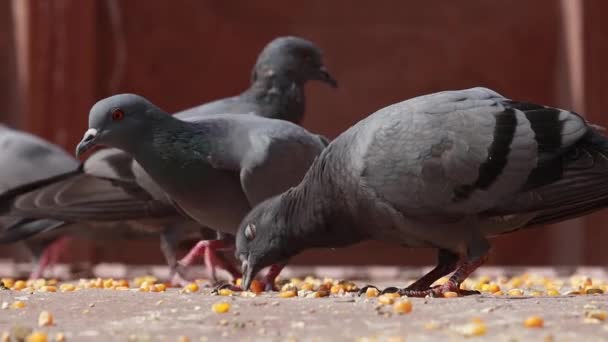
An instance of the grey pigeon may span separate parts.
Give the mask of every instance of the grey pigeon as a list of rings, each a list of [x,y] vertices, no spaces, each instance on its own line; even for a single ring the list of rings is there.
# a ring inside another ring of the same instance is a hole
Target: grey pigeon
[[[0,236],[0,242],[7,243],[22,240],[30,244],[47,236],[78,236],[97,241],[102,240],[135,240],[155,238],[161,238],[161,248],[173,274],[177,269],[177,260],[175,254],[177,242],[187,237],[196,238],[201,236],[201,227],[191,220],[181,216],[164,196],[155,198],[148,185],[138,183],[138,176],[131,157],[119,151],[107,149],[96,153],[80,165],[72,166],[71,170],[55,176],[24,184],[6,191],[0,197],[0,213],[5,217],[21,219],[4,230]],[[54,226],[46,227],[40,225],[32,226],[31,220],[54,222]],[[73,162],[78,162],[71,156]]]
[[[299,185],[258,205],[243,219],[236,237],[237,257],[241,260],[245,289],[253,277],[264,266],[285,262],[292,256],[307,248],[344,246],[370,239],[394,242],[407,247],[430,247],[438,249],[438,267],[400,292],[409,296],[441,295],[448,291],[467,294],[458,287],[465,278],[485,261],[490,246],[489,237],[544,223],[570,219],[605,207],[608,203],[608,140],[575,112],[510,100],[489,89],[474,88],[465,90],[441,92],[415,98],[383,108],[344,132],[329,145],[315,162]],[[454,271],[445,285],[429,288],[434,281]]]
[[[305,97],[304,86],[307,81],[318,80],[337,88],[337,82],[330,74],[324,65],[321,51],[310,41],[298,37],[288,36],[274,39],[261,52],[253,69],[252,74],[251,86],[242,93],[236,96],[211,102],[203,105],[179,112],[175,114],[182,120],[197,120],[205,115],[226,113],[233,114],[252,114],[265,117],[285,120],[298,124],[302,121],[305,110]]]
[[[122,149],[133,157],[163,190],[179,210],[200,224],[226,234],[234,235],[242,218],[254,205],[271,196],[282,192],[299,182],[314,159],[325,147],[324,141],[317,135],[311,134],[303,128],[286,121],[269,119],[251,115],[210,115],[193,122],[183,121],[169,115],[142,97],[134,94],[120,94],[101,100],[92,107],[89,116],[89,127],[75,152],[80,155],[95,145],[104,145]],[[273,286],[276,269],[266,279],[269,286]]]
[[[0,176],[0,192],[25,184],[61,174],[75,169],[78,165],[78,161],[59,147],[33,135],[0,125]],[[29,236],[43,232],[47,232],[36,237],[25,241],[25,245],[32,255],[34,267],[31,274],[31,278],[38,278],[44,270],[45,266],[56,258],[55,250],[61,245],[60,235],[48,232],[63,224],[62,222],[45,218],[35,219],[16,216],[16,217],[0,217],[0,235],[6,237],[9,241],[13,238],[12,234],[18,231],[20,236],[24,235]],[[56,248],[47,249],[55,243]]]
[[[296,37],[280,37],[268,44],[259,56],[252,73],[252,83],[249,89],[236,96],[216,101],[186,110],[176,114],[178,118],[193,121],[211,114],[227,113],[240,114],[251,114],[297,122],[301,120],[305,109],[304,94],[304,85],[307,80],[320,80],[335,87],[337,83],[328,73],[322,62],[322,55],[319,49],[309,41]],[[141,194],[146,193],[158,201],[165,201],[166,197],[164,193],[136,162],[129,155],[118,149],[107,149],[93,154],[87,161],[82,175],[74,175],[72,179],[61,179],[62,186],[47,184],[28,197],[35,198],[43,193],[45,197],[54,198],[52,191],[86,185],[102,186],[107,196],[112,191],[117,192],[116,196],[125,196],[121,186],[140,187],[142,189],[131,189]],[[127,235],[133,238],[130,227],[139,223],[135,220],[131,220],[125,225],[109,222],[120,219],[120,215],[111,217],[102,215],[108,203],[83,187],[78,193],[70,192],[71,210],[85,209],[78,217],[79,221],[97,222],[95,226],[103,226],[97,238],[108,238],[115,232],[115,238]],[[164,253],[172,269],[176,268],[174,247],[184,231],[191,231],[191,221],[173,216],[161,235],[161,244]],[[209,248],[209,253],[203,254],[212,278],[215,278],[215,263],[226,263]],[[33,206],[26,208],[23,202],[21,209],[40,216],[45,212],[57,214],[53,207],[59,203],[48,203],[44,208]],[[183,260],[184,266],[189,264],[210,245],[204,242],[199,244]],[[138,213],[129,212],[124,208],[124,219],[137,217]],[[204,238],[212,237],[205,229],[201,228]],[[14,229],[12,233],[25,233],[24,230]],[[233,267],[225,265],[228,270],[234,275]],[[13,240],[25,235],[14,234]],[[74,228],[74,234],[83,234]],[[175,229],[184,225],[189,228]],[[154,230],[158,231],[162,227],[156,226]],[[221,243],[210,246],[221,247]],[[117,182],[120,186],[110,186]]]

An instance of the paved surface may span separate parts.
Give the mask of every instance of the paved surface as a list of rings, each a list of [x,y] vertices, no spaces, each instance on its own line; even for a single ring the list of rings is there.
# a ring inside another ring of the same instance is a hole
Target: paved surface
[[[277,293],[265,294],[253,298],[217,296],[210,294],[210,289],[203,288],[196,293],[180,293],[179,289],[169,289],[165,292],[153,293],[96,289],[86,289],[74,292],[52,293],[35,292],[31,294],[20,291],[0,290],[0,302],[12,303],[19,299],[26,304],[23,309],[0,309],[0,332],[9,331],[17,326],[44,331],[52,337],[58,332],[63,332],[68,341],[178,341],[180,336],[187,336],[190,341],[353,341],[359,340],[384,341],[439,341],[478,340],[501,341],[608,341],[608,321],[585,319],[585,312],[608,309],[608,295],[596,295],[522,298],[497,297],[489,294],[459,298],[442,298],[412,299],[413,311],[403,315],[393,314],[391,306],[379,305],[376,299],[359,298],[349,294],[324,298],[278,298]],[[475,318],[481,318],[488,332],[479,337],[465,337],[470,321]],[[532,329],[523,327],[523,320],[530,315],[542,316],[546,325],[542,328]],[[50,327],[38,327],[38,316],[42,310],[48,310],[54,316],[55,324]],[[375,274],[390,276],[396,274],[418,274],[421,270],[376,269]],[[232,304],[229,313],[218,314],[212,311],[210,306],[220,301]],[[381,279],[375,283],[383,286],[400,284],[394,280]],[[585,273],[603,277],[603,270],[587,269]],[[479,274],[506,273],[503,269],[487,269]],[[537,269],[537,273],[555,275],[555,270]],[[567,284],[570,277],[561,277]],[[337,270],[326,269],[328,274]]]

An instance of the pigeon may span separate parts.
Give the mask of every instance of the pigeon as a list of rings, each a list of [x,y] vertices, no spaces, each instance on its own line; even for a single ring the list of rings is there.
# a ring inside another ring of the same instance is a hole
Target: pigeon
[[[147,173],[165,192],[172,202],[180,211],[200,224],[233,237],[241,220],[254,205],[299,183],[308,168],[325,147],[323,139],[290,122],[251,115],[226,114],[206,116],[194,122],[180,120],[168,114],[144,98],[134,94],[120,94],[98,101],[89,112],[89,127],[76,149],[77,157],[98,144],[121,149],[131,155]],[[266,285],[272,288],[278,269],[265,277]]]
[[[77,167],[78,161],[59,147],[33,135],[0,124],[0,170],[0,192],[25,184],[70,171]],[[32,256],[33,268],[30,278],[39,278],[47,265],[55,262],[58,256],[58,252],[66,241],[60,235],[52,233],[46,233],[31,239],[26,240],[24,244]],[[34,219],[23,217],[0,217],[0,234],[8,240],[14,238],[13,234],[16,230],[21,235],[30,236],[38,232],[48,232],[63,224],[62,222],[46,218]],[[1,237],[0,242],[4,241]]]
[[[383,108],[353,126],[334,139],[313,164],[301,183],[285,192],[266,200],[251,210],[240,225],[236,238],[236,256],[242,264],[243,288],[248,288],[252,279],[264,266],[285,264],[289,258],[308,248],[337,247],[346,246],[365,240],[389,241],[408,247],[435,248],[438,252],[438,264],[432,271],[404,289],[388,288],[386,292],[397,291],[406,296],[441,296],[449,291],[464,295],[473,293],[460,289],[460,284],[485,261],[490,245],[488,238],[541,224],[571,219],[608,206],[608,139],[575,112],[525,102],[513,101],[485,87],[441,92],[418,97]],[[444,285],[430,287],[438,278],[452,273]]]
[[[190,122],[209,115],[226,113],[241,114],[251,114],[299,123],[304,114],[304,84],[309,80],[320,80],[336,88],[337,83],[324,66],[322,60],[322,52],[312,43],[299,37],[279,37],[268,44],[260,54],[252,72],[252,85],[239,95],[205,104],[179,112],[175,116]],[[110,180],[117,181],[121,184],[138,185],[156,200],[166,201],[165,194],[130,155],[118,149],[106,149],[92,154],[87,162],[84,173],[88,174],[87,181],[104,187],[105,191],[116,191],[123,194],[120,187],[109,187]],[[223,248],[223,242],[200,241],[178,265],[175,261],[175,246],[181,234],[176,232],[184,229],[174,229],[172,225],[164,229],[161,235],[161,247],[173,272],[192,263],[198,255],[203,255],[211,279],[215,280],[215,266],[226,269],[236,278],[235,269],[213,251]],[[76,199],[73,190],[70,194],[72,202],[79,205],[86,204],[86,212],[91,213],[89,217],[80,216],[80,220],[97,221],[101,220],[105,222],[104,236],[116,230],[119,237],[120,224],[111,230],[107,229],[108,218],[103,218],[104,203],[100,199],[90,198],[91,193],[86,191],[78,193],[82,198]],[[188,231],[192,231],[191,220],[184,220],[174,217],[172,222],[178,225],[188,225]],[[203,239],[215,238],[215,234],[210,234],[208,230],[200,228]],[[53,186],[44,190],[45,196],[52,197],[52,192],[62,187]],[[53,211],[53,207],[41,208],[31,208],[38,216],[45,210]],[[82,185],[81,174],[75,177],[75,184]],[[183,276],[175,278],[174,283],[184,283]],[[67,179],[63,179],[64,187],[72,187]],[[320,136],[327,144],[328,140]],[[132,217],[132,213],[123,213]]]
[[[161,247],[171,271],[172,276],[179,270],[175,253],[177,242],[183,239],[200,237],[204,232],[198,224],[182,216],[165,197],[155,197],[150,187],[138,183],[137,171],[132,167],[132,157],[109,149],[96,153],[80,165],[73,157],[69,156],[76,165],[70,170],[57,175],[11,188],[0,195],[0,212],[3,217],[16,217],[22,219],[4,230],[0,236],[0,242],[7,243],[24,240],[27,244],[45,238],[49,233],[52,237],[65,236],[77,236],[96,241],[103,240],[140,240],[160,237]],[[56,224],[50,227],[40,225],[32,226],[31,221],[47,220]],[[57,253],[56,248],[50,250],[51,255]],[[38,272],[32,277],[38,277],[42,274]]]

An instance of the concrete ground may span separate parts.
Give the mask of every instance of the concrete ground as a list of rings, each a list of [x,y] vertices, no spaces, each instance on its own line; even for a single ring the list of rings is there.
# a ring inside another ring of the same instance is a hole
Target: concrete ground
[[[184,293],[175,287],[159,293],[140,292],[136,289],[123,291],[98,289],[85,289],[73,292],[28,292],[0,289],[0,303],[10,306],[0,311],[0,331],[19,335],[31,329],[47,332],[51,342],[58,331],[62,332],[68,341],[180,341],[180,337],[187,337],[189,341],[447,341],[470,340],[513,341],[608,341],[608,318],[603,317],[603,311],[608,309],[608,295],[564,295],[572,291],[581,279],[590,278],[596,288],[605,288],[608,279],[602,269],[583,269],[558,272],[552,269],[517,269],[487,268],[480,271],[470,285],[475,287],[480,275],[487,275],[502,288],[505,294],[499,297],[488,293],[460,298],[412,298],[413,310],[408,314],[395,314],[391,305],[380,305],[377,298],[356,297],[355,293],[321,298],[279,298],[277,293],[263,294],[253,298],[237,295],[228,297],[212,295],[210,289],[203,286],[195,293]],[[371,268],[362,269],[340,268],[287,269],[285,279],[295,275],[314,274],[339,279],[340,274],[350,279],[367,277],[379,287],[404,284],[396,279],[412,279],[422,273],[421,269]],[[513,279],[510,275],[525,273],[524,279],[533,279],[517,287],[524,290],[524,296],[511,297],[507,293]],[[533,297],[528,296],[534,288],[542,292],[549,288],[547,282],[556,287],[562,295]],[[39,313],[45,309],[53,315],[54,325],[46,327],[38,327]],[[533,315],[540,316],[544,321],[543,328],[526,328],[523,323],[526,318]],[[221,302],[230,303],[230,310],[226,313],[216,313],[211,310],[212,305]],[[111,267],[102,268],[100,273],[102,277],[111,277]],[[15,309],[10,307],[16,301],[23,301],[26,307]],[[480,325],[484,328],[476,331],[480,336],[471,336]],[[584,277],[565,275],[573,272]],[[118,272],[132,273],[130,268]],[[470,323],[478,318],[480,323]],[[357,281],[361,285],[369,281]],[[146,273],[155,273],[149,268]]]

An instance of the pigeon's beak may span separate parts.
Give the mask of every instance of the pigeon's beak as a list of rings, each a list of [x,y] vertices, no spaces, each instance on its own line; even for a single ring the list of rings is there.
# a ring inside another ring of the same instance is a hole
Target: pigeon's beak
[[[323,65],[319,67],[318,72],[318,80],[319,80],[328,84],[334,88],[338,88],[338,82],[332,76],[328,71],[325,66],[323,66]]]
[[[98,130],[94,128],[89,128],[85,133],[81,142],[77,145],[75,155],[76,153],[76,157],[79,157],[95,145],[96,138],[100,135]]]
[[[254,273],[254,269],[253,265],[250,265],[249,260],[249,258],[246,259],[242,261],[241,269],[243,276],[243,290],[246,291],[248,290],[255,274]]]

